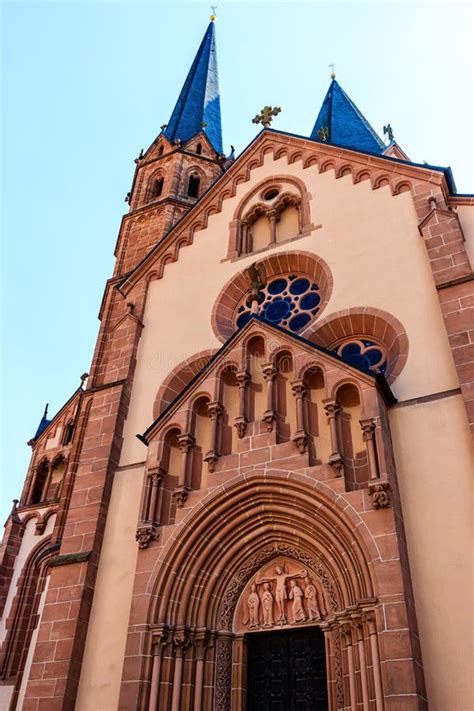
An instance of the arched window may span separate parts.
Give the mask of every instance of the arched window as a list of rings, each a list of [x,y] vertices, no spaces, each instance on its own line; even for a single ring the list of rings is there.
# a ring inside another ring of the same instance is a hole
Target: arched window
[[[196,153],[199,155],[203,154],[202,153],[202,147],[201,143],[198,143],[196,149]]]
[[[200,178],[196,173],[191,174],[189,178],[187,194],[189,197],[196,198],[199,196],[200,182]]]
[[[66,424],[63,435],[62,440],[62,444],[63,446],[67,445],[71,443],[73,436],[74,428],[74,424],[72,421],[67,424]]]
[[[35,477],[33,485],[32,491],[29,502],[31,504],[38,504],[42,502],[44,497],[44,490],[49,471],[49,464],[47,460],[40,463],[36,471]]]
[[[159,197],[162,195],[164,182],[164,178],[162,177],[160,178],[155,180],[153,191],[153,197]]]
[[[164,150],[164,146],[162,144],[158,149],[158,153],[157,151],[158,156],[164,155],[163,154]]]
[[[351,384],[344,384],[337,391],[336,399],[341,408],[338,418],[338,438],[341,447],[344,465],[344,474],[346,491],[352,491],[363,487],[367,483],[369,476],[366,449],[360,424],[360,420],[362,416],[362,408],[358,388]]]

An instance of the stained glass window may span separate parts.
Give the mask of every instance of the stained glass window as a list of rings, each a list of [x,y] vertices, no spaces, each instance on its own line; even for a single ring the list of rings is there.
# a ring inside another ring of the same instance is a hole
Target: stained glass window
[[[385,351],[382,346],[370,340],[364,339],[351,339],[345,341],[333,351],[348,363],[363,370],[379,373],[385,373],[387,366],[387,356]]]
[[[258,314],[271,324],[285,327],[296,333],[302,330],[318,312],[321,299],[318,285],[306,277],[295,273],[276,277],[269,280],[266,285],[258,292]],[[251,302],[247,295],[237,310],[237,316],[236,323],[238,328],[242,328],[251,316]]]

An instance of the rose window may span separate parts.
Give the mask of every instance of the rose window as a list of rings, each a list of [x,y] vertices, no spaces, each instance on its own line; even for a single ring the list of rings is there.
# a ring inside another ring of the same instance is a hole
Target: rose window
[[[378,373],[385,373],[387,365],[387,356],[383,348],[372,341],[363,339],[352,339],[338,346],[334,351],[349,364],[366,371],[370,371]]]
[[[307,277],[295,274],[280,276],[270,279],[266,285],[258,292],[258,314],[271,324],[285,327],[294,332],[299,332],[317,315],[321,298],[319,292],[319,286]],[[237,310],[237,317],[236,324],[238,328],[242,328],[252,315],[252,303],[247,295]]]

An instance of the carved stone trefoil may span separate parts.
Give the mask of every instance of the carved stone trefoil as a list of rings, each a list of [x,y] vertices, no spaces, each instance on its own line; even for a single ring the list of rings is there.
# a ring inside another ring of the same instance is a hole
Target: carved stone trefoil
[[[370,483],[368,488],[369,494],[372,499],[372,505],[374,509],[381,509],[386,508],[390,506],[390,495],[391,489],[390,485],[388,481],[379,481],[375,483]]]

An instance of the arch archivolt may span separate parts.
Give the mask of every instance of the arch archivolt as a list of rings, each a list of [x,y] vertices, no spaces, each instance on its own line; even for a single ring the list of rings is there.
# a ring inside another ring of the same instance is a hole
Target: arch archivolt
[[[245,578],[245,574],[238,571],[253,567],[252,559],[271,543],[272,557],[283,555],[285,546],[294,548],[296,540],[298,550],[321,564],[331,578],[334,589],[333,597],[339,610],[373,596],[374,590],[368,561],[377,556],[375,549],[370,553],[357,532],[365,528],[354,510],[355,522],[339,508],[335,492],[323,483],[304,476],[282,472],[267,472],[229,481],[218,495],[207,497],[193,508],[179,526],[179,547],[172,546],[163,555],[159,574],[150,591],[157,606],[150,609],[149,622],[153,624],[182,625],[200,627],[211,624],[216,629],[224,629],[219,621],[221,602],[236,579]]]
[[[304,604],[306,615],[303,624],[317,624],[324,630],[331,653],[328,683],[335,708],[345,699],[340,625],[344,614],[370,614],[373,623],[376,604],[373,563],[378,554],[367,528],[354,508],[328,486],[305,475],[274,470],[236,477],[194,506],[176,529],[160,555],[149,578],[147,596],[150,601],[148,617],[148,649],[152,649],[152,664],[144,660],[145,683],[142,688],[142,708],[148,708],[158,700],[166,708],[172,697],[188,708],[211,708],[226,711],[243,708],[240,693],[235,694],[235,667],[240,665],[240,676],[246,674],[242,653],[246,630],[242,628],[242,605],[246,604],[251,584],[278,568],[287,574],[289,598],[292,587],[289,580],[300,575],[297,585],[305,591],[310,584],[316,587],[320,613],[311,615],[308,599]],[[182,673],[194,679],[194,703],[197,695],[204,705],[196,707],[181,684]],[[297,621],[292,612],[282,626],[292,627]],[[204,674],[210,675],[214,683],[204,688],[202,680]]]

